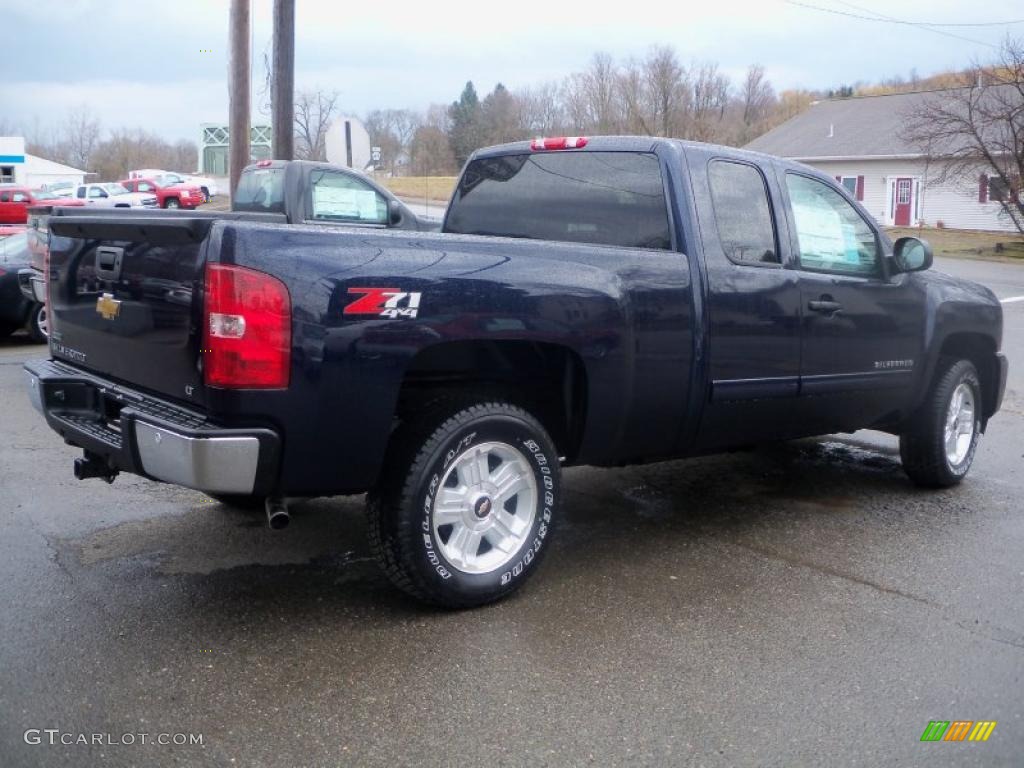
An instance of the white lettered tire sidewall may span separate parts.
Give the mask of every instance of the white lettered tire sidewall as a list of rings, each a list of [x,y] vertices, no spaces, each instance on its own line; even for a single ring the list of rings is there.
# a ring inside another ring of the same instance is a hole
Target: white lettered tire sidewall
[[[974,414],[974,429],[970,446],[963,460],[955,465],[951,464],[947,458],[945,463],[948,470],[952,476],[960,478],[966,475],[972,465],[979,442],[981,431],[981,385],[976,370],[972,365],[963,371],[962,375],[952,383],[946,401],[947,408],[952,397],[958,385],[964,383],[970,386],[975,405]]]
[[[434,591],[457,595],[459,602],[478,604],[496,599],[516,589],[537,566],[542,553],[546,551],[552,524],[556,518],[560,499],[560,469],[554,447],[543,431],[535,428],[526,420],[506,413],[482,418],[461,426],[440,443],[429,459],[413,500],[417,514],[417,531],[419,546],[413,548],[414,565]],[[536,514],[520,548],[505,564],[488,573],[465,573],[454,566],[445,558],[433,524],[433,513],[435,496],[450,465],[459,455],[475,446],[487,442],[502,442],[513,447],[526,458],[535,478],[537,491]]]

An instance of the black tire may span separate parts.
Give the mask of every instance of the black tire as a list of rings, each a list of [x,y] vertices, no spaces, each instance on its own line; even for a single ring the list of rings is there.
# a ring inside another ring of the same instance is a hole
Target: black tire
[[[555,447],[541,424],[525,410],[508,402],[490,401],[466,405],[448,404],[398,428],[389,449],[385,470],[376,489],[368,495],[367,506],[370,546],[385,573],[398,588],[423,602],[451,608],[475,607],[501,599],[520,587],[538,566],[547,547],[552,524],[557,520],[561,492],[560,468]],[[527,486],[504,500],[492,483],[475,502],[463,506],[471,525],[460,522],[447,526],[435,517],[437,496],[455,472],[461,488],[469,488],[456,468],[476,448],[474,456],[498,462],[478,487],[483,488],[500,476],[505,459],[485,451],[506,454],[516,487]],[[471,556],[479,569],[472,573],[445,554],[458,529],[490,525],[511,532],[505,524],[509,510],[519,530],[502,548],[492,545],[491,531],[480,534]],[[501,526],[487,521],[494,518],[502,520]]]
[[[209,192],[208,188],[205,187],[201,187],[201,191],[203,195],[203,203],[209,203],[212,199]]]
[[[11,335],[18,329],[17,325],[8,323],[6,322],[0,321],[0,338],[5,338]]]
[[[176,209],[180,208],[180,202],[178,198],[173,197],[169,197],[165,200],[164,207],[167,209]]]
[[[223,505],[235,508],[249,510],[264,510],[266,497],[261,495],[231,494],[207,493],[209,497],[214,499]]]
[[[964,479],[973,461],[980,435],[983,407],[981,383],[975,366],[969,360],[945,358],[940,361],[933,384],[920,408],[900,438],[900,452],[904,470],[915,484],[929,488],[945,488],[958,484]],[[973,400],[973,430],[969,445],[963,458],[955,462],[948,456],[945,443],[947,422],[953,397],[961,385],[969,389]]]
[[[30,311],[26,327],[29,336],[32,341],[38,343],[47,343],[48,339],[48,329],[47,314],[45,305],[40,303],[35,303]]]

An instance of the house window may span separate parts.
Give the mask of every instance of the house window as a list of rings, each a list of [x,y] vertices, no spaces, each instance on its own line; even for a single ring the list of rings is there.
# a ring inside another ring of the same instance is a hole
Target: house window
[[[9,165],[0,166],[0,183],[14,183],[14,167]]]
[[[843,176],[841,179],[841,184],[851,196],[856,196],[857,182],[857,177]]]
[[[998,177],[989,177],[988,182],[988,197],[989,201],[1002,202],[1016,201],[1016,197],[1019,192],[1019,184],[1015,178],[1010,185]]]

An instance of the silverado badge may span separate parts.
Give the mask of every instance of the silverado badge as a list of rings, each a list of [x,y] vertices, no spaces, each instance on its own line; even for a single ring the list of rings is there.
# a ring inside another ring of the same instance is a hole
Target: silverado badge
[[[118,316],[120,311],[121,301],[115,299],[111,293],[104,293],[97,299],[96,310],[105,320],[112,320]]]

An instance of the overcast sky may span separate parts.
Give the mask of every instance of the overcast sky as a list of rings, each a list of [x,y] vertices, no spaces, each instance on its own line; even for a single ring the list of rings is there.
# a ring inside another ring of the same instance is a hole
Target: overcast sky
[[[433,102],[452,102],[470,78],[482,94],[499,81],[512,88],[554,80],[585,67],[595,50],[605,50],[617,58],[641,57],[652,44],[674,46],[683,62],[714,60],[736,80],[751,62],[763,63],[775,88],[821,88],[917,71],[921,75],[964,66],[974,58],[988,58],[1008,31],[1024,37],[1024,26],[943,27],[944,35],[914,26],[857,19],[778,0],[691,3],[639,0],[609,3],[589,1],[447,2],[297,0],[296,88],[339,90],[344,113],[362,115],[374,108],[424,108]],[[60,0],[3,0],[4,74],[0,83],[0,117],[25,125],[57,123],[69,107],[86,103],[107,127],[143,127],[170,139],[199,139],[199,123],[226,119],[228,0]],[[1024,18],[1024,7],[1001,0],[902,0],[898,3],[875,0],[799,0],[803,3],[857,15],[886,15],[903,20],[939,24],[976,24]],[[263,53],[269,53],[271,0],[252,0],[254,27],[254,80],[258,88],[264,78]]]

